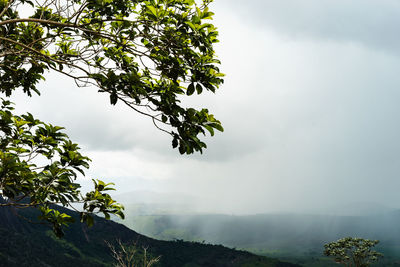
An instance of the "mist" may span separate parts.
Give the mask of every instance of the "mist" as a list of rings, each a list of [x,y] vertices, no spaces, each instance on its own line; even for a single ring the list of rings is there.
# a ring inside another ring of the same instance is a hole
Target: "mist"
[[[53,73],[39,87],[43,95],[29,98],[20,93],[13,97],[18,113],[29,111],[41,120],[65,127],[71,139],[80,144],[83,153],[93,160],[86,178],[79,178],[85,189],[90,187],[90,178],[99,178],[116,184],[116,197],[122,194],[135,196],[140,192],[149,192],[154,198],[142,202],[162,202],[172,210],[181,205],[178,201],[158,200],[158,195],[174,195],[184,203],[187,212],[247,215],[260,213],[355,214],[367,214],[398,209],[400,201],[398,190],[400,183],[399,133],[400,87],[397,23],[400,5],[393,1],[380,1],[378,8],[375,1],[279,1],[248,1],[245,5],[240,1],[218,0],[210,6],[216,13],[214,22],[220,30],[220,42],[216,48],[222,63],[221,69],[226,74],[225,83],[216,94],[209,94],[183,99],[190,105],[209,108],[223,124],[226,132],[205,138],[208,147],[202,155],[182,156],[171,148],[170,137],[155,129],[151,122],[123,105],[111,106],[107,95],[97,93],[94,88],[79,88],[67,78]]]

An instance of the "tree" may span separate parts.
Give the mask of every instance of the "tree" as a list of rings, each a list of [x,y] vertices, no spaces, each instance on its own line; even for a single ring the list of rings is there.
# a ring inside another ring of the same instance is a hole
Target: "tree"
[[[156,264],[160,261],[161,256],[155,257],[149,256],[147,251],[148,249],[144,247],[141,250],[135,243],[129,246],[124,244],[119,240],[117,240],[117,248],[109,242],[105,242],[110,249],[113,257],[116,262],[115,267],[133,267],[137,266],[150,267]],[[142,254],[143,255],[139,255],[139,253]]]
[[[215,129],[223,131],[220,122],[205,109],[198,111],[192,108],[184,108],[179,97],[184,94],[191,95],[196,91],[199,95],[204,90],[215,91],[223,81],[217,65],[219,63],[214,54],[213,44],[218,41],[216,28],[211,24],[202,22],[213,17],[208,8],[209,0],[204,0],[199,8],[193,0],[51,0],[44,1],[16,0],[0,0],[0,71],[1,89],[8,97],[16,88],[22,88],[29,96],[34,92],[38,93],[37,84],[43,77],[44,71],[50,69],[64,74],[74,79],[78,86],[94,85],[102,92],[109,93],[111,105],[120,101],[144,115],[151,117],[157,127],[165,131],[173,137],[173,148],[178,147],[180,152],[189,154],[207,147],[197,136],[207,130],[213,135]],[[20,17],[18,10],[30,5],[33,9],[30,16]],[[168,131],[159,125],[171,126],[176,131]]]
[[[177,148],[181,154],[190,154],[197,151],[201,152],[207,146],[199,137],[207,131],[213,136],[215,130],[223,131],[221,124],[207,109],[197,110],[183,105],[184,95],[200,94],[204,91],[214,92],[223,82],[213,47],[217,40],[218,32],[212,24],[203,22],[213,17],[208,7],[212,0],[204,0],[200,3],[189,0],[0,0],[0,92],[8,97],[16,90],[21,89],[30,96],[34,93],[41,94],[37,86],[49,71],[59,72],[73,79],[78,87],[93,86],[100,92],[108,94],[112,105],[122,102],[134,110],[150,118],[158,129],[172,136],[172,148]],[[95,190],[84,196],[80,195],[79,185],[75,183],[77,172],[84,174],[83,169],[88,167],[89,159],[80,154],[78,146],[70,141],[61,128],[37,120],[30,114],[19,116],[13,114],[11,103],[4,99],[1,114],[0,195],[7,199],[0,205],[19,207],[38,207],[41,211],[42,219],[50,222],[58,235],[62,235],[61,226],[70,222],[70,217],[53,209],[50,204],[56,203],[71,207],[72,202],[84,203],[81,219],[91,225],[93,212],[103,212],[107,219],[110,213],[123,216],[122,207],[103,191],[112,189],[110,185],[94,179]],[[45,164],[38,164],[38,158],[48,160]]]
[[[106,191],[113,190],[110,185],[98,180],[93,180],[95,187],[94,191],[89,192],[84,196],[79,192],[80,185],[74,182],[77,177],[77,172],[84,174],[83,169],[89,167],[88,163],[90,159],[80,154],[78,145],[72,142],[65,133],[60,131],[64,128],[44,123],[36,119],[29,113],[21,116],[13,115],[10,101],[3,100],[0,112],[0,179],[1,198],[6,198],[7,202],[1,201],[0,206],[10,206],[18,208],[37,207],[41,212],[41,219],[52,224],[54,232],[57,236],[62,236],[63,232],[61,227],[73,221],[72,217],[51,207],[50,204],[60,204],[73,208],[72,203],[82,203],[84,211],[81,212],[81,219],[91,225],[93,224],[93,219],[90,214],[101,212],[108,220],[111,213],[123,217],[123,206],[115,202]]]
[[[324,245],[325,249],[323,254],[334,258],[335,262],[342,264],[346,266],[364,267],[368,266],[373,262],[377,260],[384,255],[371,249],[380,242],[377,240],[371,240],[367,239],[359,238],[346,237],[330,243]]]

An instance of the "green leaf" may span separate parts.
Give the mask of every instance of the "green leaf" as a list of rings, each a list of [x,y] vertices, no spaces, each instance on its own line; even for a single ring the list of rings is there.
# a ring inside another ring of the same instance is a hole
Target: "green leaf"
[[[188,86],[187,91],[187,95],[189,96],[193,94],[195,90],[195,88],[194,83],[192,83]]]
[[[185,21],[185,25],[186,24],[194,31],[198,30],[197,29],[195,25],[191,22],[189,21]]]
[[[200,86],[202,85],[198,83],[196,86],[196,88],[197,94],[201,94],[203,90],[202,86]]]
[[[146,7],[151,13],[152,15],[153,13],[154,17],[158,17],[157,9],[153,6],[146,5]]]
[[[204,127],[208,130],[212,137],[213,135],[214,137],[214,131],[212,127],[208,125],[204,125]]]
[[[113,93],[111,94],[110,95],[110,102],[113,106],[114,105],[117,103],[118,99],[118,98],[117,94]]]

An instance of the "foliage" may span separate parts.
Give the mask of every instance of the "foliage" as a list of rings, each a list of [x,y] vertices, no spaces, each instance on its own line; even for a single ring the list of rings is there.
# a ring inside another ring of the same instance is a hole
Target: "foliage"
[[[211,0],[205,0],[199,5],[193,0],[36,0],[0,0],[0,91],[9,96],[15,89],[20,88],[30,96],[33,92],[39,93],[37,85],[44,76],[45,70],[54,70],[73,78],[78,86],[94,85],[98,90],[109,94],[111,105],[120,101],[144,115],[151,117],[156,127],[170,134],[173,138],[172,147],[178,147],[181,154],[201,151],[207,145],[199,139],[199,134],[205,134],[206,129],[212,136],[215,130],[223,131],[222,126],[207,109],[196,110],[192,108],[186,108],[181,102],[183,95],[199,94],[206,90],[214,92],[223,81],[218,66],[219,62],[214,53],[213,44],[217,42],[218,32],[212,24],[203,22],[212,18],[213,14],[208,7]],[[22,17],[20,11],[26,12],[30,7],[31,13]]]
[[[365,267],[376,261],[381,257],[383,257],[383,254],[370,249],[380,242],[377,240],[371,240],[367,239],[359,238],[346,237],[330,243],[324,245],[325,248],[324,255],[333,257],[336,262],[345,265],[343,266],[348,266]]]
[[[178,148],[181,154],[190,154],[196,151],[202,152],[206,145],[198,136],[207,132],[214,136],[214,130],[223,131],[222,124],[206,109],[197,110],[183,105],[184,95],[200,94],[204,91],[214,92],[223,81],[213,47],[217,40],[218,32],[212,24],[203,22],[212,18],[213,14],[208,7],[211,0],[204,0],[199,4],[191,0],[0,0],[0,92],[9,97],[16,90],[21,89],[30,96],[34,93],[39,94],[38,83],[43,80],[47,71],[57,71],[73,79],[77,86],[92,86],[109,95],[111,104],[122,102],[137,112],[150,117],[157,128],[171,135],[173,148]],[[62,226],[71,223],[73,218],[52,208],[51,203],[73,208],[72,203],[82,203],[81,221],[93,225],[92,213],[101,212],[108,219],[112,213],[123,217],[122,206],[116,203],[105,191],[112,190],[111,185],[94,179],[95,189],[84,196],[79,191],[80,185],[74,182],[78,173],[84,174],[83,169],[88,168],[89,159],[79,153],[79,147],[68,139],[62,128],[39,121],[30,114],[15,116],[9,102],[3,101],[1,112],[0,197],[7,199],[0,206],[37,207],[41,212],[41,219],[52,223],[55,234],[62,236]]]
[[[130,245],[124,245],[119,239],[117,242],[118,248],[108,242],[106,242],[112,253],[113,257],[116,261],[116,267],[133,267],[137,266],[150,267],[159,262],[161,256],[155,257],[151,257],[148,260],[148,255],[147,248],[142,248],[143,255],[138,257],[138,249],[136,244]]]
[[[122,206],[114,201],[106,191],[113,190],[110,185],[98,180],[93,180],[96,188],[84,196],[79,191],[80,185],[74,182],[78,173],[84,174],[83,168],[88,168],[89,159],[79,153],[79,147],[69,139],[67,135],[60,130],[64,128],[44,123],[36,119],[30,113],[20,116],[12,114],[13,107],[9,101],[3,100],[0,112],[0,190],[2,197],[6,199],[0,206],[11,206],[20,208],[37,207],[41,212],[40,218],[52,224],[56,236],[63,236],[62,226],[74,221],[72,217],[51,207],[50,204],[60,204],[64,206],[73,208],[72,203],[83,203],[84,212],[81,212],[81,220],[93,225],[93,218],[89,214],[101,212],[106,218],[110,218],[110,213],[118,215],[123,218]]]

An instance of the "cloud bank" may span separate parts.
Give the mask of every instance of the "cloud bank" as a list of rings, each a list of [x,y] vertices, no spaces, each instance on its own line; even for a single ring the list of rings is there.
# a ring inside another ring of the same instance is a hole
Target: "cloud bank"
[[[29,110],[40,118],[65,127],[72,138],[81,144],[93,161],[89,175],[116,182],[120,193],[141,190],[181,193],[192,195],[201,200],[199,205],[213,211],[228,213],[255,213],[276,211],[321,212],[353,202],[372,202],[391,207],[399,207],[400,165],[399,148],[400,78],[397,72],[400,67],[398,51],[400,37],[397,33],[400,5],[397,1],[347,1],[343,0],[259,1],[218,0],[212,7],[216,13],[215,24],[219,27],[221,43],[216,47],[227,79],[219,92],[187,99],[188,103],[197,107],[208,107],[223,123],[226,132],[207,139],[208,148],[203,155],[181,156],[171,146],[169,137],[156,130],[151,122],[123,106],[110,106],[106,95],[98,94],[94,88],[78,88],[66,78],[51,74],[42,86],[42,96],[29,99],[20,95],[14,98],[20,111]]]

